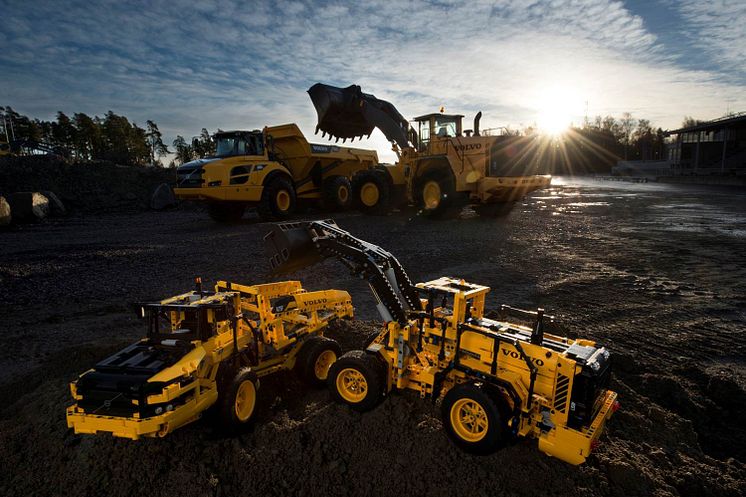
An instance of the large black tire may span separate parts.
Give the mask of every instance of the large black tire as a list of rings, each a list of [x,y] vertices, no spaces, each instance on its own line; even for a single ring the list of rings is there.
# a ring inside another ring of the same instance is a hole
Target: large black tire
[[[258,387],[258,381],[256,375],[249,367],[239,369],[236,374],[222,385],[223,392],[219,392],[218,405],[218,416],[219,428],[225,433],[231,435],[238,433],[247,427],[253,419],[256,412],[256,406]]]
[[[333,364],[329,371],[327,382],[330,389],[332,398],[337,402],[349,405],[353,409],[360,412],[369,411],[379,404],[383,397],[386,386],[386,368],[382,361],[375,356],[360,350],[355,350],[346,353]]]
[[[489,390],[480,384],[470,383],[465,383],[456,386],[449,390],[445,396],[441,406],[442,421],[445,430],[450,439],[460,448],[468,452],[480,455],[486,455],[494,452],[505,445],[509,439],[507,426],[498,404],[500,400]]]
[[[207,206],[208,215],[215,221],[219,223],[229,224],[238,222],[242,219],[246,207],[244,203],[238,202],[210,202]]]
[[[325,337],[317,336],[312,337],[305,341],[300,350],[296,359],[294,370],[301,380],[312,386],[321,387],[325,385],[331,367],[337,359],[342,355],[340,346],[335,340]]]
[[[258,213],[263,220],[284,220],[289,219],[296,210],[297,198],[292,182],[286,176],[275,176],[269,180],[263,189],[260,201],[257,207]]]
[[[456,193],[456,185],[454,176],[450,170],[439,167],[438,168],[427,172],[416,181],[414,193],[417,206],[424,215],[436,217],[448,215],[454,215],[463,208],[463,202],[459,202]]]
[[[355,207],[366,214],[373,215],[386,215],[393,209],[393,190],[390,179],[385,171],[374,169],[359,172],[352,178],[352,187]]]
[[[325,179],[322,186],[323,192],[324,205],[327,209],[334,210],[344,210],[349,209],[352,205],[353,196],[351,183],[349,179],[343,176],[333,176]]]
[[[494,218],[506,216],[510,213],[516,202],[500,202],[502,203],[478,204],[474,205],[473,208],[477,214],[478,214],[482,217],[490,217]]]

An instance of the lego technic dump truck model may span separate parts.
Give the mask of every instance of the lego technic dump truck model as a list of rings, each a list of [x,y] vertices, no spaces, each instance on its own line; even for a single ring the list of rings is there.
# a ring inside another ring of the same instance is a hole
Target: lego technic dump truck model
[[[260,378],[281,370],[294,369],[308,384],[323,386],[330,366],[341,353],[339,345],[322,334],[326,326],[336,318],[353,318],[353,309],[348,292],[334,290],[306,292],[298,281],[248,286],[218,281],[215,292],[202,291],[200,282],[197,290],[154,303],[138,305],[138,310],[148,324],[147,337],[102,361],[70,384],[75,403],[67,409],[67,424],[77,433],[109,433],[123,438],[161,437],[198,418],[214,404],[219,425],[228,432],[235,431],[249,422],[254,414]]]
[[[519,437],[536,438],[541,451],[572,464],[583,463],[599,439],[606,421],[618,407],[615,393],[608,389],[610,374],[610,353],[592,340],[566,338],[545,332],[553,320],[540,309],[535,312],[503,306],[496,312],[486,312],[484,303],[490,288],[456,278],[444,277],[425,283],[413,284],[395,257],[379,247],[354,237],[330,220],[277,224],[265,237],[271,265],[276,272],[287,272],[314,264],[325,258],[336,258],[350,268],[353,274],[367,280],[378,303],[378,310],[384,322],[381,332],[365,349],[346,353],[331,366],[327,381],[333,397],[357,410],[364,411],[374,408],[389,392],[398,389],[413,389],[423,398],[442,399],[443,424],[450,438],[461,448],[476,453],[488,453]],[[531,326],[517,323],[508,316],[532,320]]]

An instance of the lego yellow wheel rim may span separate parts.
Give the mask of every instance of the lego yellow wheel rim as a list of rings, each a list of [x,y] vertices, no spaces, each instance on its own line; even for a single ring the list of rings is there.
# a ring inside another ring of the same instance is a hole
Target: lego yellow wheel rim
[[[363,185],[361,189],[360,195],[362,203],[368,207],[374,207],[378,202],[380,197],[380,193],[378,187],[375,183],[369,182]]]
[[[346,401],[352,403],[356,403],[360,402],[367,396],[368,390],[367,382],[363,374],[359,371],[353,368],[346,368],[339,372],[336,381],[336,388],[341,397]]]
[[[422,194],[424,206],[427,209],[433,209],[437,208],[441,201],[441,197],[442,193],[439,183],[434,180],[426,182],[423,188]]]
[[[336,361],[337,357],[333,350],[326,350],[320,354],[315,363],[314,368],[314,372],[316,376],[320,380],[326,380],[328,376],[328,371],[332,364]]]
[[[349,190],[346,185],[340,185],[338,188],[337,192],[338,198],[342,203],[346,203],[348,201],[349,197]]]
[[[454,431],[460,438],[468,442],[478,442],[486,436],[488,430],[489,424],[486,411],[477,401],[467,398],[462,398],[455,402],[450,411],[450,421]]]
[[[256,389],[254,383],[249,380],[245,380],[240,385],[237,391],[235,401],[234,403],[235,413],[240,422],[245,422],[250,418],[254,410],[256,403]]]
[[[278,209],[282,211],[286,211],[290,209],[291,199],[290,194],[285,190],[279,190],[276,195],[276,204]]]

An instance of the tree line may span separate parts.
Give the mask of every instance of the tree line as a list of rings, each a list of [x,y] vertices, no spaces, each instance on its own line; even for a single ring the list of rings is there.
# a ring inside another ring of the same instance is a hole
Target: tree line
[[[92,117],[84,113],[76,113],[71,117],[62,112],[58,112],[55,121],[32,119],[15,111],[10,107],[0,107],[0,114],[7,129],[8,138],[18,147],[28,150],[42,149],[51,150],[74,159],[83,161],[104,160],[126,165],[161,165],[161,159],[171,153],[164,143],[162,134],[154,121],[148,120],[144,128],[109,110],[103,117],[96,116]]]
[[[75,160],[105,160],[128,165],[148,165],[163,166],[163,159],[174,158],[168,162],[170,167],[215,154],[215,142],[207,128],[202,128],[201,133],[189,140],[179,135],[172,141],[172,150],[164,143],[162,134],[154,121],[148,120],[143,128],[110,110],[102,117],[76,113],[71,117],[60,111],[54,121],[32,119],[18,113],[9,107],[0,107],[0,114],[4,114],[6,122],[13,122],[13,135],[29,144],[45,144],[60,150]],[[572,126],[559,137],[542,137],[534,127],[527,127],[521,130],[510,130],[510,134],[537,135],[543,143],[541,159],[543,168],[552,172],[575,173],[608,171],[619,160],[663,160],[667,157],[663,130],[652,126],[651,121],[643,118],[638,119],[624,112],[621,117],[599,116],[586,120],[579,126]],[[701,122],[687,116],[682,123],[683,128]]]
[[[569,173],[580,174],[594,172],[607,172],[620,160],[665,160],[667,156],[664,131],[659,127],[654,127],[650,120],[642,118],[638,119],[626,112],[619,117],[609,115],[586,118],[583,123],[577,126],[571,126],[558,137],[542,137],[543,143],[539,148],[542,152],[543,169],[553,173]],[[537,130],[529,126],[521,132],[526,135],[536,134]],[[688,116],[681,125],[685,127],[696,121]]]

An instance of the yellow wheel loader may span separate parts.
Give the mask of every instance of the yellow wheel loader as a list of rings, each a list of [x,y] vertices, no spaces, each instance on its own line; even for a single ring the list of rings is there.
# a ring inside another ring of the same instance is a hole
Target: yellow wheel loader
[[[182,426],[198,419],[212,406],[220,428],[229,433],[236,432],[251,421],[256,411],[257,391],[262,377],[283,370],[293,370],[311,386],[323,386],[331,366],[341,354],[339,344],[323,335],[325,327],[336,318],[353,318],[353,309],[348,292],[333,290],[306,292],[297,280],[249,286],[219,281],[214,292],[203,291],[199,281],[197,290],[157,302],[137,305],[139,313],[148,323],[147,337],[99,362],[70,385],[75,403],[67,409],[67,425],[77,433],[89,434],[106,433],[125,438],[162,437]]]
[[[374,128],[379,128],[392,143],[399,160],[395,165],[375,165],[354,175],[352,181],[354,199],[361,211],[372,214],[383,214],[402,204],[413,204],[425,214],[442,215],[459,209],[469,203],[481,215],[496,215],[508,211],[513,203],[532,191],[549,186],[551,175],[541,173],[541,155],[534,138],[480,132],[481,111],[475,116],[473,130],[463,130],[463,114],[433,113],[417,117],[410,124],[392,104],[365,93],[357,85],[341,88],[317,83],[308,90],[318,115],[317,131],[345,140],[370,136]]]
[[[394,390],[413,389],[423,398],[441,399],[442,420],[446,432],[458,447],[477,454],[489,453],[521,437],[536,438],[541,451],[572,464],[583,463],[597,444],[606,422],[618,407],[617,394],[608,389],[611,359],[609,351],[592,340],[568,338],[550,333],[554,320],[542,310],[528,311],[504,305],[494,312],[484,309],[488,287],[449,276],[414,285],[396,258],[381,248],[354,237],[329,220],[278,224],[264,237],[274,272],[282,273],[306,267],[327,258],[337,258],[356,275],[367,281],[378,303],[377,308],[384,322],[381,331],[364,350],[355,350],[342,355],[330,368],[327,382],[335,399],[361,412],[371,409]]]
[[[253,131],[230,131],[215,133],[216,156],[188,162],[177,168],[177,184],[174,192],[177,198],[206,202],[209,215],[218,222],[234,222],[242,218],[247,207],[255,207],[262,218],[280,220],[289,218],[300,203],[318,203],[328,210],[346,209],[352,205],[351,179],[357,171],[375,167],[378,163],[376,151],[309,143],[295,124],[286,124]]]

